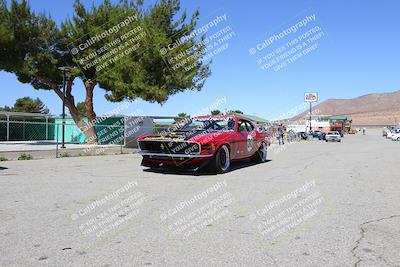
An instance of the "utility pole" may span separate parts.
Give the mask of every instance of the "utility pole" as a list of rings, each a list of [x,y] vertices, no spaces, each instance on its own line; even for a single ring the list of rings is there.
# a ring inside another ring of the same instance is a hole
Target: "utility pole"
[[[313,131],[312,130],[312,102],[317,102],[318,100],[318,93],[316,92],[306,92],[304,95],[304,101],[309,103],[309,132]]]
[[[310,109],[309,110],[309,122],[310,130],[309,130],[311,133],[312,129],[311,121],[312,119],[312,102],[309,102]]]
[[[68,66],[62,66],[62,67],[57,68],[63,72],[63,89],[62,114],[62,143],[61,148],[66,148],[65,145],[65,106],[66,88],[66,72],[69,72],[72,68]]]

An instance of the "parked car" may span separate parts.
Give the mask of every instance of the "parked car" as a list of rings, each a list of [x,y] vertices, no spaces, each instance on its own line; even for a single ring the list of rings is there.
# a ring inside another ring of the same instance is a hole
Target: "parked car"
[[[327,142],[332,141],[341,142],[341,136],[339,132],[337,131],[332,131],[328,132],[325,136],[325,141]]]
[[[356,134],[358,132],[357,129],[353,128],[352,127],[348,133],[349,134]]]
[[[400,132],[396,133],[395,132],[392,136],[391,134],[391,140],[394,141],[400,141]]]
[[[181,127],[168,133],[160,134],[150,134],[144,135],[138,138],[140,153],[143,157],[142,161],[142,165],[152,168],[164,168],[169,167],[176,168],[181,167],[186,169],[197,170],[203,167],[207,166],[211,168],[213,172],[220,173],[228,172],[232,161],[247,159],[262,163],[267,161],[267,148],[269,144],[269,136],[268,132],[261,130],[251,121],[244,116],[228,115],[225,116],[219,115],[217,116],[202,116],[191,119]]]
[[[384,127],[382,131],[382,136],[385,137],[387,136],[389,130],[388,127]]]
[[[319,140],[325,140],[326,133],[322,132],[321,133],[318,137]]]
[[[308,138],[308,133],[306,132],[300,132],[301,138],[303,140],[307,140]]]
[[[321,131],[313,131],[312,134],[313,139],[314,138],[318,138],[321,133]]]
[[[320,140],[324,140],[325,134],[324,132],[320,131],[316,131],[312,132],[312,137],[314,138],[318,138]]]
[[[398,133],[400,133],[400,129],[396,128],[393,128],[393,129],[387,132],[386,138],[391,139],[393,138],[391,137]]]

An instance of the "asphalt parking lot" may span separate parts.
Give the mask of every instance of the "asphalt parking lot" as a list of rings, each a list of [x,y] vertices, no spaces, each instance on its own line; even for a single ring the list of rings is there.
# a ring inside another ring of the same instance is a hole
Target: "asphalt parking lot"
[[[400,173],[400,142],[393,142],[380,137],[381,131],[367,131],[367,135],[347,135],[340,144],[317,141],[295,143],[269,150],[270,161],[263,164],[235,163],[232,171],[222,175],[150,172],[140,166],[140,155],[125,155],[0,162],[0,266],[235,266],[400,266]]]

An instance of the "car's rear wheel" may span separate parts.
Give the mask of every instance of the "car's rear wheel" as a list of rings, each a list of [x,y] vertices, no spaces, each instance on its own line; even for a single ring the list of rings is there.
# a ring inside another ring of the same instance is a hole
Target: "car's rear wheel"
[[[224,173],[228,171],[230,166],[230,155],[229,148],[225,145],[223,145],[217,152],[212,160],[211,159],[210,166],[212,171],[218,173]]]
[[[258,163],[262,163],[267,161],[267,147],[265,143],[263,142],[260,146],[256,153],[253,155],[252,160],[253,161]]]
[[[400,141],[400,137],[399,138],[398,136],[397,141]]]

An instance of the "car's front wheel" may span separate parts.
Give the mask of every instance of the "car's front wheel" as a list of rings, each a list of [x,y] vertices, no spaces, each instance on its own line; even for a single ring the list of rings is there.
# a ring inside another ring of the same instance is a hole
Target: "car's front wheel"
[[[265,143],[263,142],[255,154],[253,155],[252,160],[253,161],[258,163],[262,163],[267,161],[267,147]]]
[[[228,171],[230,167],[230,154],[229,149],[226,145],[222,145],[215,155],[210,164],[211,170],[217,173],[224,173]]]

